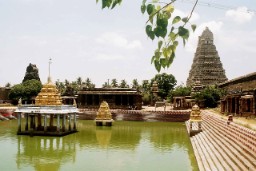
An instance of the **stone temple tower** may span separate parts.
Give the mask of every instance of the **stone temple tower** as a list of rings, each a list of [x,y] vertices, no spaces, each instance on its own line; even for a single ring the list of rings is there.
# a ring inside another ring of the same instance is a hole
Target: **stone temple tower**
[[[202,34],[199,38],[198,44],[191,68],[189,73],[189,77],[187,79],[187,86],[193,86],[196,82],[200,82],[201,85],[204,86],[221,83],[227,81],[227,78],[225,74],[225,70],[224,70],[217,51],[213,41],[213,33],[206,27]]]

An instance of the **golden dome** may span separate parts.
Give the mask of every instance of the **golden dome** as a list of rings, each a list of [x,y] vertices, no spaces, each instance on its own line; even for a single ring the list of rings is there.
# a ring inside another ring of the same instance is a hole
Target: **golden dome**
[[[96,120],[110,120],[112,119],[112,115],[110,111],[108,103],[105,101],[104,100],[101,104],[99,109],[97,113]]]
[[[50,105],[59,106],[57,105],[62,105],[62,100],[60,94],[57,89],[55,85],[52,83],[50,79],[48,79],[48,83],[44,84],[39,94],[38,95],[35,100],[35,105],[43,106]]]

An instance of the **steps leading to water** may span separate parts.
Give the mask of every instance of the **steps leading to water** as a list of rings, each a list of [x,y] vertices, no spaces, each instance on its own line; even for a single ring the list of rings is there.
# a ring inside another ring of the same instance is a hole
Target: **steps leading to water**
[[[203,131],[192,137],[191,138],[191,142],[193,147],[200,171],[208,171],[212,170],[221,171],[232,170],[239,171],[239,170],[243,171],[247,170],[251,171],[256,170],[256,132],[241,126],[234,123],[227,124],[226,120],[214,115],[207,111],[202,111],[202,118],[203,122],[202,125]]]

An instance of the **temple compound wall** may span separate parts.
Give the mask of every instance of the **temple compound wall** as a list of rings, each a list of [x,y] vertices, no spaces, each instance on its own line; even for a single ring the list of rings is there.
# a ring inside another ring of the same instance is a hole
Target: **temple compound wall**
[[[111,109],[134,109],[138,110],[142,109],[142,97],[140,92],[135,89],[123,88],[97,88],[89,89],[85,88],[80,91],[78,91],[78,95],[77,102],[79,108],[99,108],[100,104],[102,101],[106,101]]]
[[[6,87],[0,87],[0,104],[7,102],[10,102],[9,97],[9,93],[11,89],[12,88]]]
[[[256,72],[250,74],[236,78],[226,82],[219,84],[219,87],[225,90],[227,94],[222,98],[221,103],[221,112],[223,113],[232,114],[240,116],[245,116],[245,117],[249,116],[256,115]]]

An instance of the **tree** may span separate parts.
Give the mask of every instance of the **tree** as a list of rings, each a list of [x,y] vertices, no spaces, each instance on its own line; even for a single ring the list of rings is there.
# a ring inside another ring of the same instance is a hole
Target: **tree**
[[[19,100],[21,98],[28,101],[32,100],[33,97],[37,96],[40,91],[42,87],[42,85],[40,81],[33,79],[32,80],[28,80],[20,84],[15,85],[11,88],[10,92],[9,97],[11,100]]]
[[[173,97],[176,96],[190,96],[191,92],[191,87],[187,87],[183,85],[180,85],[178,86],[173,90],[169,92],[168,97],[172,102]]]
[[[114,88],[118,87],[118,84],[117,79],[112,79],[111,82],[111,87]]]
[[[9,82],[5,84],[5,87],[9,87],[7,88],[11,87],[11,82],[10,84]]]
[[[109,88],[110,87],[108,83],[109,82],[105,82],[102,86],[102,88]]]
[[[95,88],[95,84],[92,83],[90,79],[91,78],[87,78],[85,82],[86,89],[87,88]]]
[[[56,87],[61,95],[63,95],[64,91],[65,93],[66,88],[63,82],[60,82],[58,79],[55,83]]]
[[[137,79],[133,79],[132,82],[132,88],[137,89],[139,89],[140,86]]]
[[[212,86],[208,86],[203,89],[200,93],[197,93],[192,97],[196,99],[196,101],[204,101],[204,105],[205,107],[209,107],[212,108],[217,107],[218,102],[222,96],[224,92],[215,85],[210,85]]]
[[[26,71],[23,81],[22,81],[23,83],[28,80],[32,80],[32,79],[40,81],[39,75],[38,73],[38,69],[35,64],[31,64],[31,62],[26,69]]]
[[[162,99],[166,99],[167,95],[168,95],[169,91],[173,90],[174,86],[176,85],[177,81],[173,75],[171,74],[161,73],[163,74],[156,74],[154,78],[151,81],[151,88],[152,86],[154,81],[157,81],[158,85],[158,94]]]
[[[125,80],[123,80],[125,79],[121,80],[121,82],[119,86],[119,88],[129,88],[129,86]]]
[[[168,68],[172,63],[175,57],[176,49],[179,43],[179,38],[181,38],[184,46],[189,37],[189,29],[185,27],[190,24],[191,28],[194,32],[197,26],[189,23],[189,21],[198,2],[198,0],[196,0],[188,16],[181,18],[181,16],[173,16],[175,9],[173,5],[176,0],[168,0],[167,2],[158,0],[154,0],[149,2],[146,0],[142,0],[141,11],[144,15],[145,12],[148,16],[148,20],[146,22],[146,26],[145,30],[148,37],[153,40],[156,38],[158,39],[158,45],[151,59],[151,63],[153,63],[157,71],[160,72],[161,68]],[[102,0],[102,9],[109,8],[113,9],[117,4],[121,4],[122,0]],[[96,0],[97,3],[100,0]]]
[[[150,92],[150,84],[148,80],[143,80],[142,83],[142,90],[143,94],[145,92]]]

